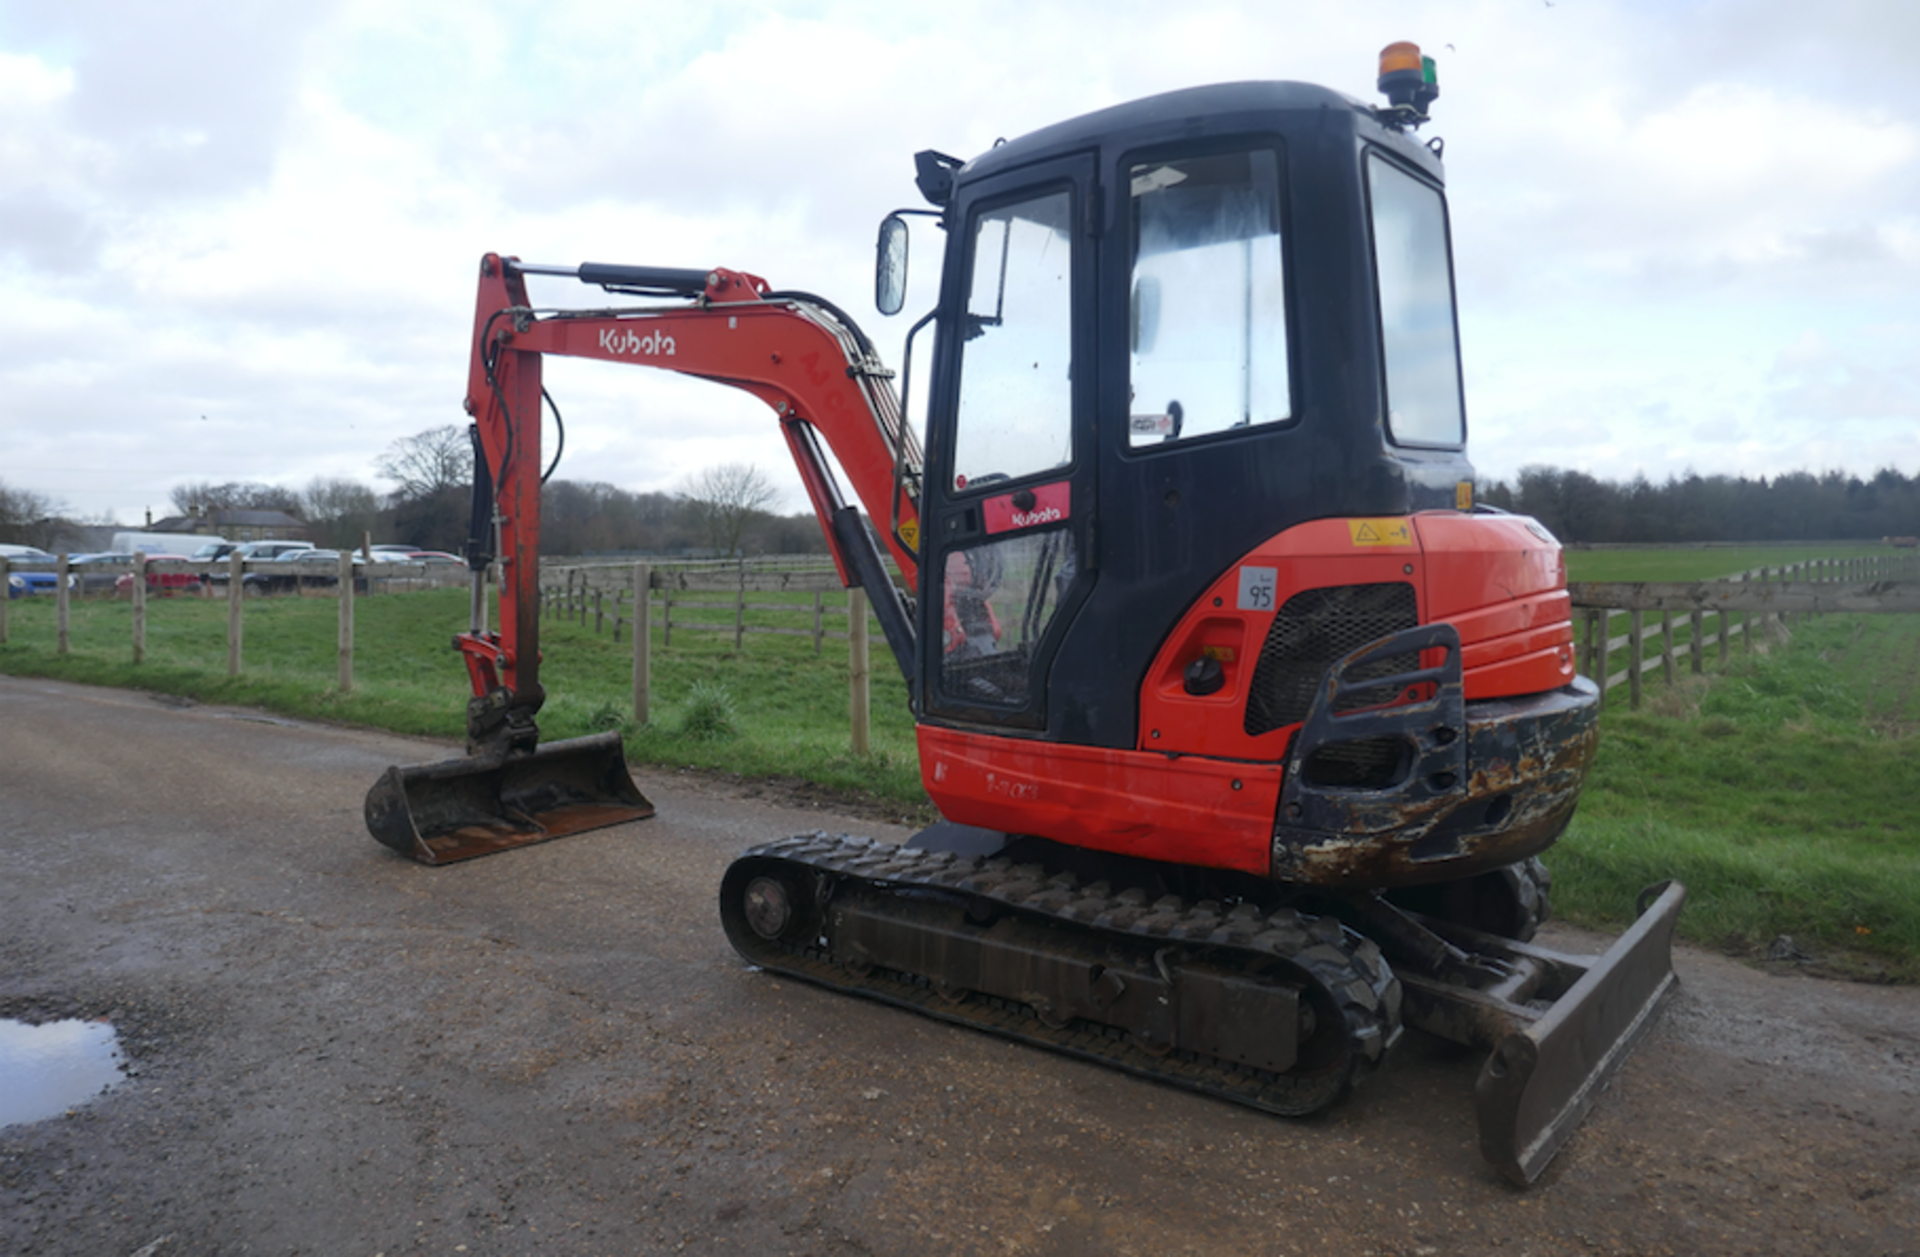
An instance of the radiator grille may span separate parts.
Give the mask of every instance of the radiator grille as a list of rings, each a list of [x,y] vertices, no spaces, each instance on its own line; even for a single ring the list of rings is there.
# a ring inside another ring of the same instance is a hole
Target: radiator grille
[[[1304,719],[1329,667],[1347,654],[1396,631],[1418,625],[1415,589],[1405,582],[1306,589],[1290,598],[1276,615],[1255,667],[1244,717],[1244,732],[1255,737]],[[1354,679],[1366,680],[1418,667],[1417,653],[1383,659],[1354,674]]]

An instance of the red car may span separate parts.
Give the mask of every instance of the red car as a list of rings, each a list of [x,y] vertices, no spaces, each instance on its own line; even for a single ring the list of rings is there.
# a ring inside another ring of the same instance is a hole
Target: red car
[[[149,592],[170,596],[185,591],[199,592],[202,587],[201,577],[197,573],[189,571],[155,571],[153,564],[192,562],[187,556],[170,554],[147,555],[149,565],[146,574],[146,581]],[[115,583],[115,595],[130,595],[135,576],[130,572],[120,576]]]

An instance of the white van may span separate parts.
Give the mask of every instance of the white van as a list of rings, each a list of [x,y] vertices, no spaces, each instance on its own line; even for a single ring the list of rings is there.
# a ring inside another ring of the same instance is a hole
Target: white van
[[[192,557],[196,550],[211,543],[225,544],[226,538],[211,535],[171,534],[126,531],[113,534],[110,547],[111,551],[124,554],[142,553],[147,555],[172,554]]]

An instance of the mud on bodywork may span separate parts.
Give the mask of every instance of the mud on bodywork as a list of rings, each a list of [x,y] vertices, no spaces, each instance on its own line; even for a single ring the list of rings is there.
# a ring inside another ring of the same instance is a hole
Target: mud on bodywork
[[[1278,880],[1325,887],[1395,887],[1471,876],[1535,855],[1553,843],[1570,819],[1598,742],[1598,691],[1582,677],[1565,688],[1523,698],[1465,701],[1458,632],[1444,622],[1405,630],[1346,656],[1329,671],[1286,757],[1286,775],[1274,830],[1272,875]],[[1371,663],[1443,650],[1442,662],[1384,676],[1364,676]]]

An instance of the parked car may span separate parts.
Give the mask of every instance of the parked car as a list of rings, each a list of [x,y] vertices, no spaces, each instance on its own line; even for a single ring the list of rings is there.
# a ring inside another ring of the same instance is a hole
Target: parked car
[[[188,556],[176,554],[153,554],[146,556],[149,566],[146,575],[146,585],[151,594],[170,596],[189,591],[198,592],[203,585],[197,573],[189,571],[155,571],[151,565],[157,563],[187,563],[192,561]],[[130,571],[117,576],[114,587],[117,594],[130,595],[136,576]]]
[[[456,555],[444,551],[432,550],[417,550],[411,552],[409,557],[414,561],[434,565],[454,564],[466,566],[466,560]]]
[[[278,593],[302,587],[310,588],[332,586],[338,583],[339,550],[313,548],[309,545],[259,561],[280,565],[295,565],[302,570],[294,572],[248,572],[243,575],[243,589],[250,594]],[[356,553],[353,562],[357,568],[365,561]],[[357,583],[356,588],[365,588]]]
[[[77,593],[84,595],[114,593],[119,587],[118,580],[129,572],[135,555],[126,552],[108,551],[70,556],[71,588]]]
[[[0,556],[9,560],[8,593],[9,598],[51,593],[57,588],[58,576],[54,570],[16,570],[19,563],[52,564],[56,561],[53,555],[37,547],[7,543],[0,545]]]
[[[210,569],[206,578],[211,584],[224,585],[229,577],[228,562],[236,552],[244,564],[256,561],[279,561],[294,554],[314,549],[312,543],[304,541],[275,541],[250,542],[228,547],[225,553],[207,556],[217,564]],[[260,584],[270,585],[274,582],[251,582],[243,575],[243,584]],[[277,579],[283,584],[289,579],[283,577]]]
[[[244,543],[217,540],[204,544],[196,549],[190,557],[197,562],[214,562],[226,559],[229,554]]]

